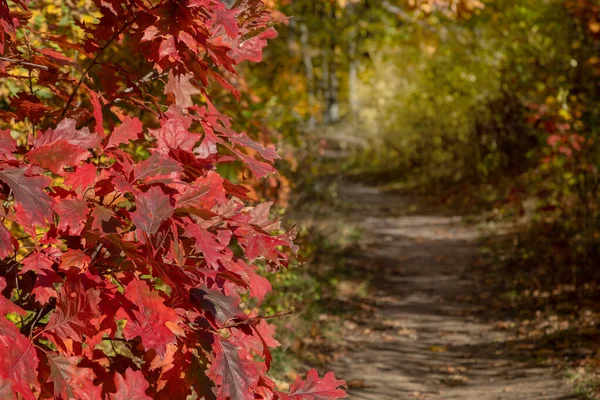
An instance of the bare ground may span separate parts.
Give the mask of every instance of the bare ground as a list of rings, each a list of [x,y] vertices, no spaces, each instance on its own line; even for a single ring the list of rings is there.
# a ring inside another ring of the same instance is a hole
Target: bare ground
[[[577,399],[563,375],[526,350],[522,351],[508,331],[497,330],[484,305],[463,300],[477,289],[469,269],[478,258],[477,240],[480,235],[477,226],[464,224],[461,217],[431,212],[407,213],[417,200],[398,195],[386,194],[374,188],[357,185],[347,185],[340,190],[340,198],[351,207],[353,215],[360,220],[364,233],[362,256],[353,262],[354,273],[370,278],[370,289],[362,310],[344,324],[342,339],[348,351],[331,366],[337,375],[349,382],[351,399],[419,399],[510,400],[514,399],[555,400]]]

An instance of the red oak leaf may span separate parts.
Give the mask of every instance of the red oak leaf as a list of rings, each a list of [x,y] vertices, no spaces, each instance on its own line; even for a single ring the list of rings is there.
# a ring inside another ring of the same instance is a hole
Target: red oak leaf
[[[62,199],[57,201],[54,207],[55,212],[59,215],[59,220],[58,229],[65,231],[68,229],[71,235],[79,235],[83,229],[87,216],[88,210],[87,203],[84,199]]]
[[[121,125],[116,128],[110,136],[107,148],[116,147],[120,144],[127,143],[131,140],[135,140],[138,139],[140,134],[143,130],[143,126],[141,122],[138,118],[133,118],[126,116]]]
[[[134,167],[134,176],[136,180],[143,180],[147,182],[154,180],[164,179],[167,178],[176,179],[178,175],[183,169],[178,163],[169,157],[159,153],[155,153],[145,160]]]
[[[272,173],[276,173],[276,169],[270,164],[263,162],[257,160],[234,149],[234,153],[245,163],[255,176],[258,180]]]
[[[166,353],[167,345],[176,342],[175,336],[168,325],[176,326],[178,319],[176,311],[172,308],[166,306],[163,299],[158,292],[152,291],[144,281],[137,279],[133,279],[125,289],[125,296],[134,306],[125,310],[121,309],[117,315],[120,319],[125,318],[127,321],[123,333],[126,339],[130,340],[139,336],[145,349],[154,349],[159,356],[164,357]]]
[[[219,269],[219,261],[226,256],[218,252],[227,247],[217,242],[215,235],[205,230],[194,224],[186,225],[185,235],[188,237],[193,237],[195,240],[195,248],[202,253],[206,261],[206,263],[216,269]]]
[[[44,226],[53,215],[52,208],[53,201],[50,197],[43,189],[51,183],[51,178],[44,176],[27,176],[28,169],[9,166],[1,166],[0,175],[0,179],[8,185],[12,190],[18,203],[22,205],[24,210],[28,215],[31,222],[40,226]]]
[[[0,130],[0,157],[7,160],[14,160],[15,158],[13,154],[17,148],[17,144],[15,140],[10,133],[10,130]]]
[[[23,274],[29,271],[33,271],[37,274],[44,270],[51,270],[53,262],[48,256],[39,251],[35,251],[31,254],[21,262],[23,267],[20,274]]]
[[[67,57],[63,54],[48,48],[39,50],[39,52],[50,58],[61,65],[73,64],[73,60],[71,58]]]
[[[6,288],[7,285],[5,277],[0,277],[0,322],[4,319],[5,315],[9,313],[16,313],[22,315],[28,314],[22,309],[18,306],[6,298],[1,294]]]
[[[195,144],[200,138],[200,135],[196,133],[190,133],[188,130],[192,122],[190,118],[183,116],[178,109],[171,107],[167,112],[168,118],[161,120],[161,125],[160,129],[149,129],[150,134],[156,138],[159,152],[166,154],[172,149],[181,149],[185,151],[192,151]]]
[[[79,130],[76,129],[76,120],[72,119],[63,119],[55,129],[49,129],[37,138],[34,141],[34,147],[40,147],[46,145],[50,145],[58,141],[63,140],[72,145],[74,145],[84,149],[96,148],[100,146],[101,141],[101,137],[94,133],[91,133],[87,127],[85,127]]]
[[[252,391],[257,385],[259,372],[257,365],[251,359],[244,349],[239,349],[232,343],[215,334],[213,350],[215,354],[215,358],[208,372],[208,376],[219,386],[217,396],[220,399],[241,400],[253,400],[254,398]]]
[[[345,386],[345,381],[335,379],[333,372],[329,372],[322,378],[320,378],[316,370],[313,369],[308,372],[306,380],[302,380],[299,376],[291,387],[290,386],[289,396],[282,396],[282,400],[333,400],[347,397],[347,393],[338,387]]]
[[[44,330],[46,336],[50,336],[60,348],[64,348],[64,341],[68,339],[81,343],[84,339],[83,335],[89,336],[93,336],[96,331],[92,320],[98,318],[101,314],[98,308],[99,298],[99,291],[95,289],[91,289],[85,290],[81,282],[77,281],[77,283],[68,280],[63,286],[59,294],[55,310],[52,314],[48,323]]]
[[[172,35],[167,35],[161,42],[158,53],[159,61],[166,57],[172,58],[170,59],[175,60],[179,58],[174,39]]]
[[[191,83],[191,79],[193,79],[193,74],[189,74],[174,76],[171,72],[169,75],[169,79],[164,91],[165,94],[173,94],[175,98],[175,103],[178,107],[185,108],[191,107],[194,103],[190,97],[202,92]]]
[[[16,326],[7,320],[4,315],[0,315],[0,354],[2,354],[2,361],[0,364],[0,398],[6,398],[8,399],[17,398],[16,393],[20,394],[24,400],[34,400],[37,398],[32,392],[31,387],[39,390],[40,386],[37,377],[37,369],[39,361],[34,346],[30,339],[20,333]]]
[[[0,353],[2,356],[2,361],[0,364],[0,398],[17,398],[16,393],[19,393],[25,400],[33,400],[36,398],[31,390],[31,386],[39,390],[40,386],[37,380],[37,368],[39,360],[37,356],[36,352],[30,339],[20,333],[14,324],[5,318],[6,314],[11,313],[16,313],[24,316],[28,314],[25,311],[8,300],[1,294],[6,286],[6,282],[4,278],[0,277]]]
[[[91,258],[81,250],[70,249],[61,256],[61,261],[60,268],[68,271],[72,267],[78,268],[80,270],[86,269],[91,261]]]
[[[90,95],[90,99],[93,107],[93,117],[94,115],[96,133],[100,136],[104,136],[103,121],[102,104],[101,106],[100,100],[97,93],[91,90],[89,90]]]
[[[274,147],[275,146],[268,147],[266,148],[247,136],[244,132],[239,134],[234,134],[229,136],[229,139],[233,142],[242,145],[243,147],[252,149],[256,151],[265,159],[269,161],[273,161],[279,158]]]
[[[150,396],[146,395],[145,391],[149,388],[150,385],[141,371],[134,371],[130,369],[125,373],[126,377],[120,374],[116,374],[115,381],[117,392],[113,394],[110,394],[110,398],[114,400],[151,400]]]
[[[55,284],[64,282],[63,280],[54,270],[50,269],[42,269],[37,272],[37,276],[36,281],[32,290],[32,293],[40,304],[44,305],[48,303],[52,297],[57,297],[58,293],[55,287]]]
[[[272,39],[277,37],[277,33],[274,28],[270,28],[247,40],[240,43],[237,47],[232,49],[229,54],[238,64],[246,60],[253,62],[261,62],[263,57],[262,52],[264,47],[266,47],[268,39]]]
[[[94,375],[92,369],[78,367],[79,357],[66,357],[60,354],[47,353],[48,362],[50,367],[50,377],[49,381],[54,382],[54,394],[55,398],[69,399],[92,400],[102,398],[101,393],[102,387],[94,385]]]
[[[110,210],[102,206],[96,205],[92,212],[93,219],[92,228],[98,232],[106,234],[115,233],[117,232],[117,228],[120,228],[122,224],[121,220]]]
[[[276,246],[283,245],[287,245],[286,241],[275,237],[257,232],[250,232],[245,238],[244,242],[246,243],[246,254],[249,260],[254,260],[262,256],[276,263],[279,257],[279,253]]]
[[[11,108],[16,112],[19,122],[26,118],[30,121],[36,124],[40,122],[42,117],[46,115],[51,108],[42,103],[39,99],[24,92],[20,92],[16,97],[10,99]]]
[[[147,191],[136,197],[136,211],[131,214],[131,218],[136,227],[145,233],[150,237],[156,233],[162,223],[173,215],[174,209],[172,205],[170,196],[165,194],[159,187],[155,186]]]
[[[261,303],[265,296],[272,291],[272,287],[270,281],[266,278],[257,274],[257,273],[251,270],[246,272],[247,278],[244,279],[248,284],[249,289],[252,297],[256,298]]]
[[[198,44],[194,37],[188,33],[184,31],[180,31],[182,32],[179,32],[178,39],[180,43],[184,43],[188,48],[189,49],[196,54],[198,54]]]
[[[227,199],[225,190],[223,186],[224,179],[217,173],[213,171],[209,171],[206,176],[198,178],[193,184],[185,187],[177,201],[177,207],[182,208],[193,207],[199,209],[204,209],[211,210],[213,206],[219,203],[225,203]]]
[[[238,10],[234,8],[235,9],[228,9],[224,7],[216,10],[216,24],[222,25],[229,37],[234,38],[238,35],[240,30],[238,24],[236,17]]]
[[[239,300],[234,297],[224,295],[219,291],[202,286],[204,287],[196,288],[190,290],[190,298],[192,302],[200,307],[204,311],[209,313],[209,317],[216,323],[216,327],[222,327],[229,321],[235,318],[246,319],[247,317],[239,307]]]
[[[14,253],[15,249],[13,242],[15,240],[8,230],[4,225],[0,223],[0,259],[2,259],[12,255]]]
[[[85,160],[91,156],[89,151],[78,146],[71,144],[64,140],[60,140],[50,144],[35,148],[28,153],[29,160],[34,164],[50,170],[56,174],[61,174],[64,167],[71,166],[77,166],[81,161]]]
[[[76,168],[74,172],[69,172],[65,173],[65,184],[72,187],[78,194],[82,194],[89,188],[94,186],[96,180],[97,174],[97,167],[92,164],[87,163],[83,163],[82,165]]]

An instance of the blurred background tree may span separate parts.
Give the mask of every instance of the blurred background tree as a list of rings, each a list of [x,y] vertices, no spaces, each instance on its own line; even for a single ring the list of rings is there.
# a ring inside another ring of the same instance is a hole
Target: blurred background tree
[[[580,296],[596,296],[600,253],[599,167],[598,120],[600,113],[600,6],[592,0],[405,0],[347,0],[279,1],[270,4],[288,18],[279,29],[280,35],[265,52],[266,63],[251,68],[248,87],[256,95],[263,124],[280,133],[280,142],[288,151],[287,172],[299,198],[312,201],[323,195],[322,176],[349,175],[395,188],[410,189],[435,196],[441,201],[458,201],[465,209],[476,203],[493,210],[493,216],[525,221],[525,228],[514,241],[513,261],[526,273],[542,269],[540,280],[556,284],[569,283]]]

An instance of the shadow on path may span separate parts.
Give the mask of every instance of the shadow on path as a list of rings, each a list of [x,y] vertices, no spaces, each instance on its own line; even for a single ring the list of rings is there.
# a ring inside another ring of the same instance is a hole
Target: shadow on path
[[[353,274],[371,278],[370,291],[366,301],[372,311],[364,315],[355,315],[343,326],[344,339],[348,352],[331,366],[338,376],[349,381],[351,399],[457,399],[472,400],[498,399],[565,400],[578,398],[572,395],[571,386],[550,368],[532,358],[531,354],[517,351],[519,347],[507,333],[494,330],[491,324],[476,317],[486,311],[483,305],[466,303],[460,300],[476,290],[474,283],[468,276],[469,268],[477,258],[478,227],[462,224],[462,217],[430,214],[410,215],[403,213],[415,199],[383,193],[374,188],[357,185],[346,185],[339,191],[340,199],[362,220],[361,225],[364,231],[364,251],[358,259],[352,260]]]

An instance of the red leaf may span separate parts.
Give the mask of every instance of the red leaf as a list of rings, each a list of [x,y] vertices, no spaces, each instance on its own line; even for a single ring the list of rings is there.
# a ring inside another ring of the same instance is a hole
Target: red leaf
[[[236,17],[238,10],[236,9],[228,9],[224,7],[216,10],[216,23],[222,25],[229,37],[234,38],[238,35],[240,30],[238,24]]]
[[[110,210],[102,206],[96,205],[93,211],[92,210],[93,220],[92,229],[104,233],[113,233],[117,232],[117,228],[121,226],[121,220]]]
[[[7,285],[4,277],[0,277],[0,321],[3,321],[6,314],[11,313],[16,313],[22,315],[28,314],[22,309],[18,306],[6,298],[1,294],[5,289]]]
[[[3,259],[13,254],[15,250],[13,243],[14,239],[6,227],[0,222],[0,259]]]
[[[52,200],[44,190],[50,183],[51,179],[45,176],[26,176],[28,169],[9,166],[3,166],[0,172],[0,179],[8,185],[12,190],[15,196],[16,201],[23,206],[24,211],[28,213],[29,218],[31,222],[40,226],[45,226],[47,221],[53,216],[52,205]]]
[[[57,297],[58,293],[54,285],[56,283],[62,283],[63,279],[52,269],[42,269],[37,272],[37,278],[34,286],[32,290],[32,293],[40,304],[44,305],[48,303],[52,297]]]
[[[13,154],[17,148],[17,144],[15,140],[11,135],[9,130],[0,130],[0,157],[9,160],[14,160],[15,158]]]
[[[0,398],[5,399],[17,398],[16,393],[18,393],[26,400],[33,400],[36,398],[31,390],[31,386],[39,390],[40,386],[37,379],[37,368],[39,361],[36,352],[30,339],[21,334],[14,324],[10,322],[5,318],[6,314],[15,312],[21,315],[27,315],[26,312],[5,298],[1,293],[6,288],[6,282],[4,278],[0,277],[0,353],[2,356],[2,362],[0,362]]]
[[[127,320],[123,333],[126,339],[130,340],[138,336],[140,337],[145,349],[154,349],[159,356],[164,357],[166,353],[167,344],[176,342],[175,336],[168,326],[177,324],[178,319],[177,314],[174,309],[166,306],[163,299],[158,292],[151,290],[145,282],[138,279],[133,279],[125,289],[125,297],[132,302],[134,307],[119,311],[118,318],[126,318]]]
[[[254,396],[252,390],[256,387],[259,373],[257,366],[249,357],[247,353],[244,349],[238,349],[234,344],[215,335],[213,349],[215,354],[215,358],[207,375],[219,386],[217,394],[218,399],[226,399],[228,396],[230,400],[253,400]]]
[[[333,372],[328,372],[323,378],[319,378],[317,370],[313,369],[308,372],[306,380],[303,380],[298,376],[293,385],[291,384],[289,396],[284,397],[284,399],[303,400],[333,400],[348,397],[345,391],[338,388],[345,385],[344,381],[335,379]]]
[[[256,298],[261,303],[265,296],[272,291],[272,286],[268,279],[264,278],[253,271],[247,271],[247,279],[245,279],[248,284],[249,289],[252,297]]]
[[[39,361],[34,346],[30,339],[20,333],[18,329],[2,315],[0,315],[0,353],[2,356],[2,361],[0,364],[0,398],[6,399],[18,398],[14,394],[19,393],[26,400],[34,400],[36,399],[30,387],[33,387],[39,390],[40,386],[37,379],[37,369]]]
[[[68,228],[71,235],[79,235],[84,227],[84,224],[87,218],[87,214],[88,210],[86,201],[82,199],[62,199],[57,201],[54,209],[60,218],[58,226],[57,226],[59,230],[67,231]]]
[[[110,136],[107,148],[116,147],[120,144],[127,143],[131,140],[135,140],[138,139],[139,135],[143,130],[143,126],[141,122],[138,118],[133,118],[126,116],[124,120],[120,126],[116,128]]]
[[[94,186],[96,180],[97,172],[97,168],[93,164],[85,163],[80,166],[76,168],[75,172],[68,172],[65,174],[65,184],[72,187],[77,193],[82,194],[89,188]]]
[[[72,339],[73,341],[81,343],[84,339],[83,335],[89,336],[93,336],[96,331],[92,320],[95,319],[101,315],[98,308],[99,298],[99,294],[98,290],[94,289],[85,290],[80,281],[76,283],[67,281],[63,286],[59,294],[56,306],[44,331],[46,334],[51,336],[59,347],[64,347],[63,344],[66,339]]]
[[[171,204],[170,196],[166,195],[159,187],[154,186],[144,193],[136,197],[136,211],[131,214],[131,218],[136,227],[144,232],[150,237],[156,233],[162,223],[173,215],[174,209]]]
[[[44,270],[51,270],[53,262],[49,257],[39,251],[35,251],[31,254],[21,262],[23,267],[20,274],[23,274],[29,271],[33,271],[37,274]]]
[[[85,160],[91,156],[89,151],[78,146],[71,144],[64,140],[60,140],[51,144],[35,148],[28,153],[29,160],[34,164],[50,170],[56,174],[60,174],[65,166],[77,166],[81,161]]]
[[[171,72],[169,75],[169,79],[164,91],[165,94],[172,93],[175,97],[175,103],[178,107],[185,108],[191,107],[194,103],[191,98],[191,96],[201,93],[199,89],[194,86],[191,82],[194,74],[189,74],[174,76]]]
[[[200,135],[196,133],[190,133],[188,130],[191,124],[191,119],[182,115],[180,111],[175,108],[171,107],[167,113],[168,119],[161,120],[161,125],[160,129],[149,129],[150,134],[157,139],[158,151],[167,155],[170,149],[181,149],[185,151],[192,151],[195,144],[199,139]]]
[[[238,64],[246,60],[253,62],[261,62],[263,57],[262,52],[263,48],[267,46],[267,40],[277,37],[277,33],[273,28],[269,28],[258,35],[240,43],[237,47],[233,49],[228,53]]]
[[[150,386],[148,382],[141,371],[134,371],[130,369],[126,373],[126,378],[122,375],[116,373],[115,384],[118,391],[114,394],[110,394],[110,398],[114,400],[149,400],[152,398],[144,393]]]
[[[216,269],[219,269],[219,260],[225,257],[225,256],[218,252],[224,249],[225,245],[218,243],[215,235],[199,227],[198,225],[191,224],[186,226],[185,235],[188,237],[193,237],[195,240],[195,248],[202,253],[206,261],[206,263]]]
[[[96,132],[100,137],[104,136],[103,121],[102,106],[99,99],[98,95],[93,90],[89,90],[90,95],[90,99],[93,107],[93,113],[95,121],[95,126]]]
[[[70,249],[65,253],[61,256],[61,261],[60,268],[68,271],[72,267],[78,268],[80,270],[86,269],[91,261],[91,258],[81,250]]]
[[[30,121],[36,124],[40,122],[42,117],[46,115],[51,108],[40,102],[39,99],[24,92],[20,92],[16,97],[10,99],[11,108],[16,112],[19,122],[26,118]]]
[[[192,185],[186,186],[177,202],[177,207],[183,208],[192,207],[199,209],[205,209],[210,210],[217,204],[224,204],[227,200],[226,193],[223,186],[224,180],[219,174],[213,171],[209,171],[205,177],[198,178]]]
[[[264,162],[258,161],[253,158],[242,153],[236,150],[234,152],[249,168],[258,180],[268,175],[276,172],[275,168],[270,164]]]
[[[548,136],[547,141],[548,145],[553,147],[556,146],[557,143],[564,141],[564,139],[562,135],[557,134],[553,134]]]
[[[169,157],[159,153],[155,153],[146,160],[138,164],[134,169],[134,176],[136,180],[143,180],[147,182],[153,180],[168,178],[176,178],[183,169],[178,163]]]
[[[243,146],[254,150],[258,152],[263,158],[269,161],[273,161],[279,158],[274,147],[268,147],[266,148],[250,138],[244,133],[230,135],[229,138],[230,140]]]
[[[239,307],[239,300],[233,297],[224,295],[218,291],[205,286],[200,288],[195,288],[190,290],[190,297],[192,301],[203,309],[204,311],[209,313],[213,320],[217,323],[217,327],[223,327],[229,320],[236,318],[246,319],[247,317]]]
[[[89,129],[85,127],[79,130],[76,129],[76,120],[72,119],[63,119],[55,129],[49,129],[37,138],[34,141],[34,147],[39,147],[53,144],[61,140],[68,142],[69,144],[77,146],[83,149],[97,148],[101,142],[101,137],[94,133],[90,133]]]
[[[50,377],[49,381],[54,382],[54,392],[55,398],[70,399],[92,400],[102,398],[101,393],[102,386],[95,386],[93,382],[94,378],[93,371],[88,368],[82,368],[77,366],[79,359],[78,357],[66,357],[60,354],[53,354],[47,353],[48,360],[50,368]]]
[[[158,52],[159,57],[159,61],[166,57],[170,57],[173,61],[179,59],[174,39],[172,35],[167,35],[161,42]]]
[[[58,52],[48,48],[39,50],[40,52],[45,55],[61,65],[73,64],[73,60],[70,58]]]

